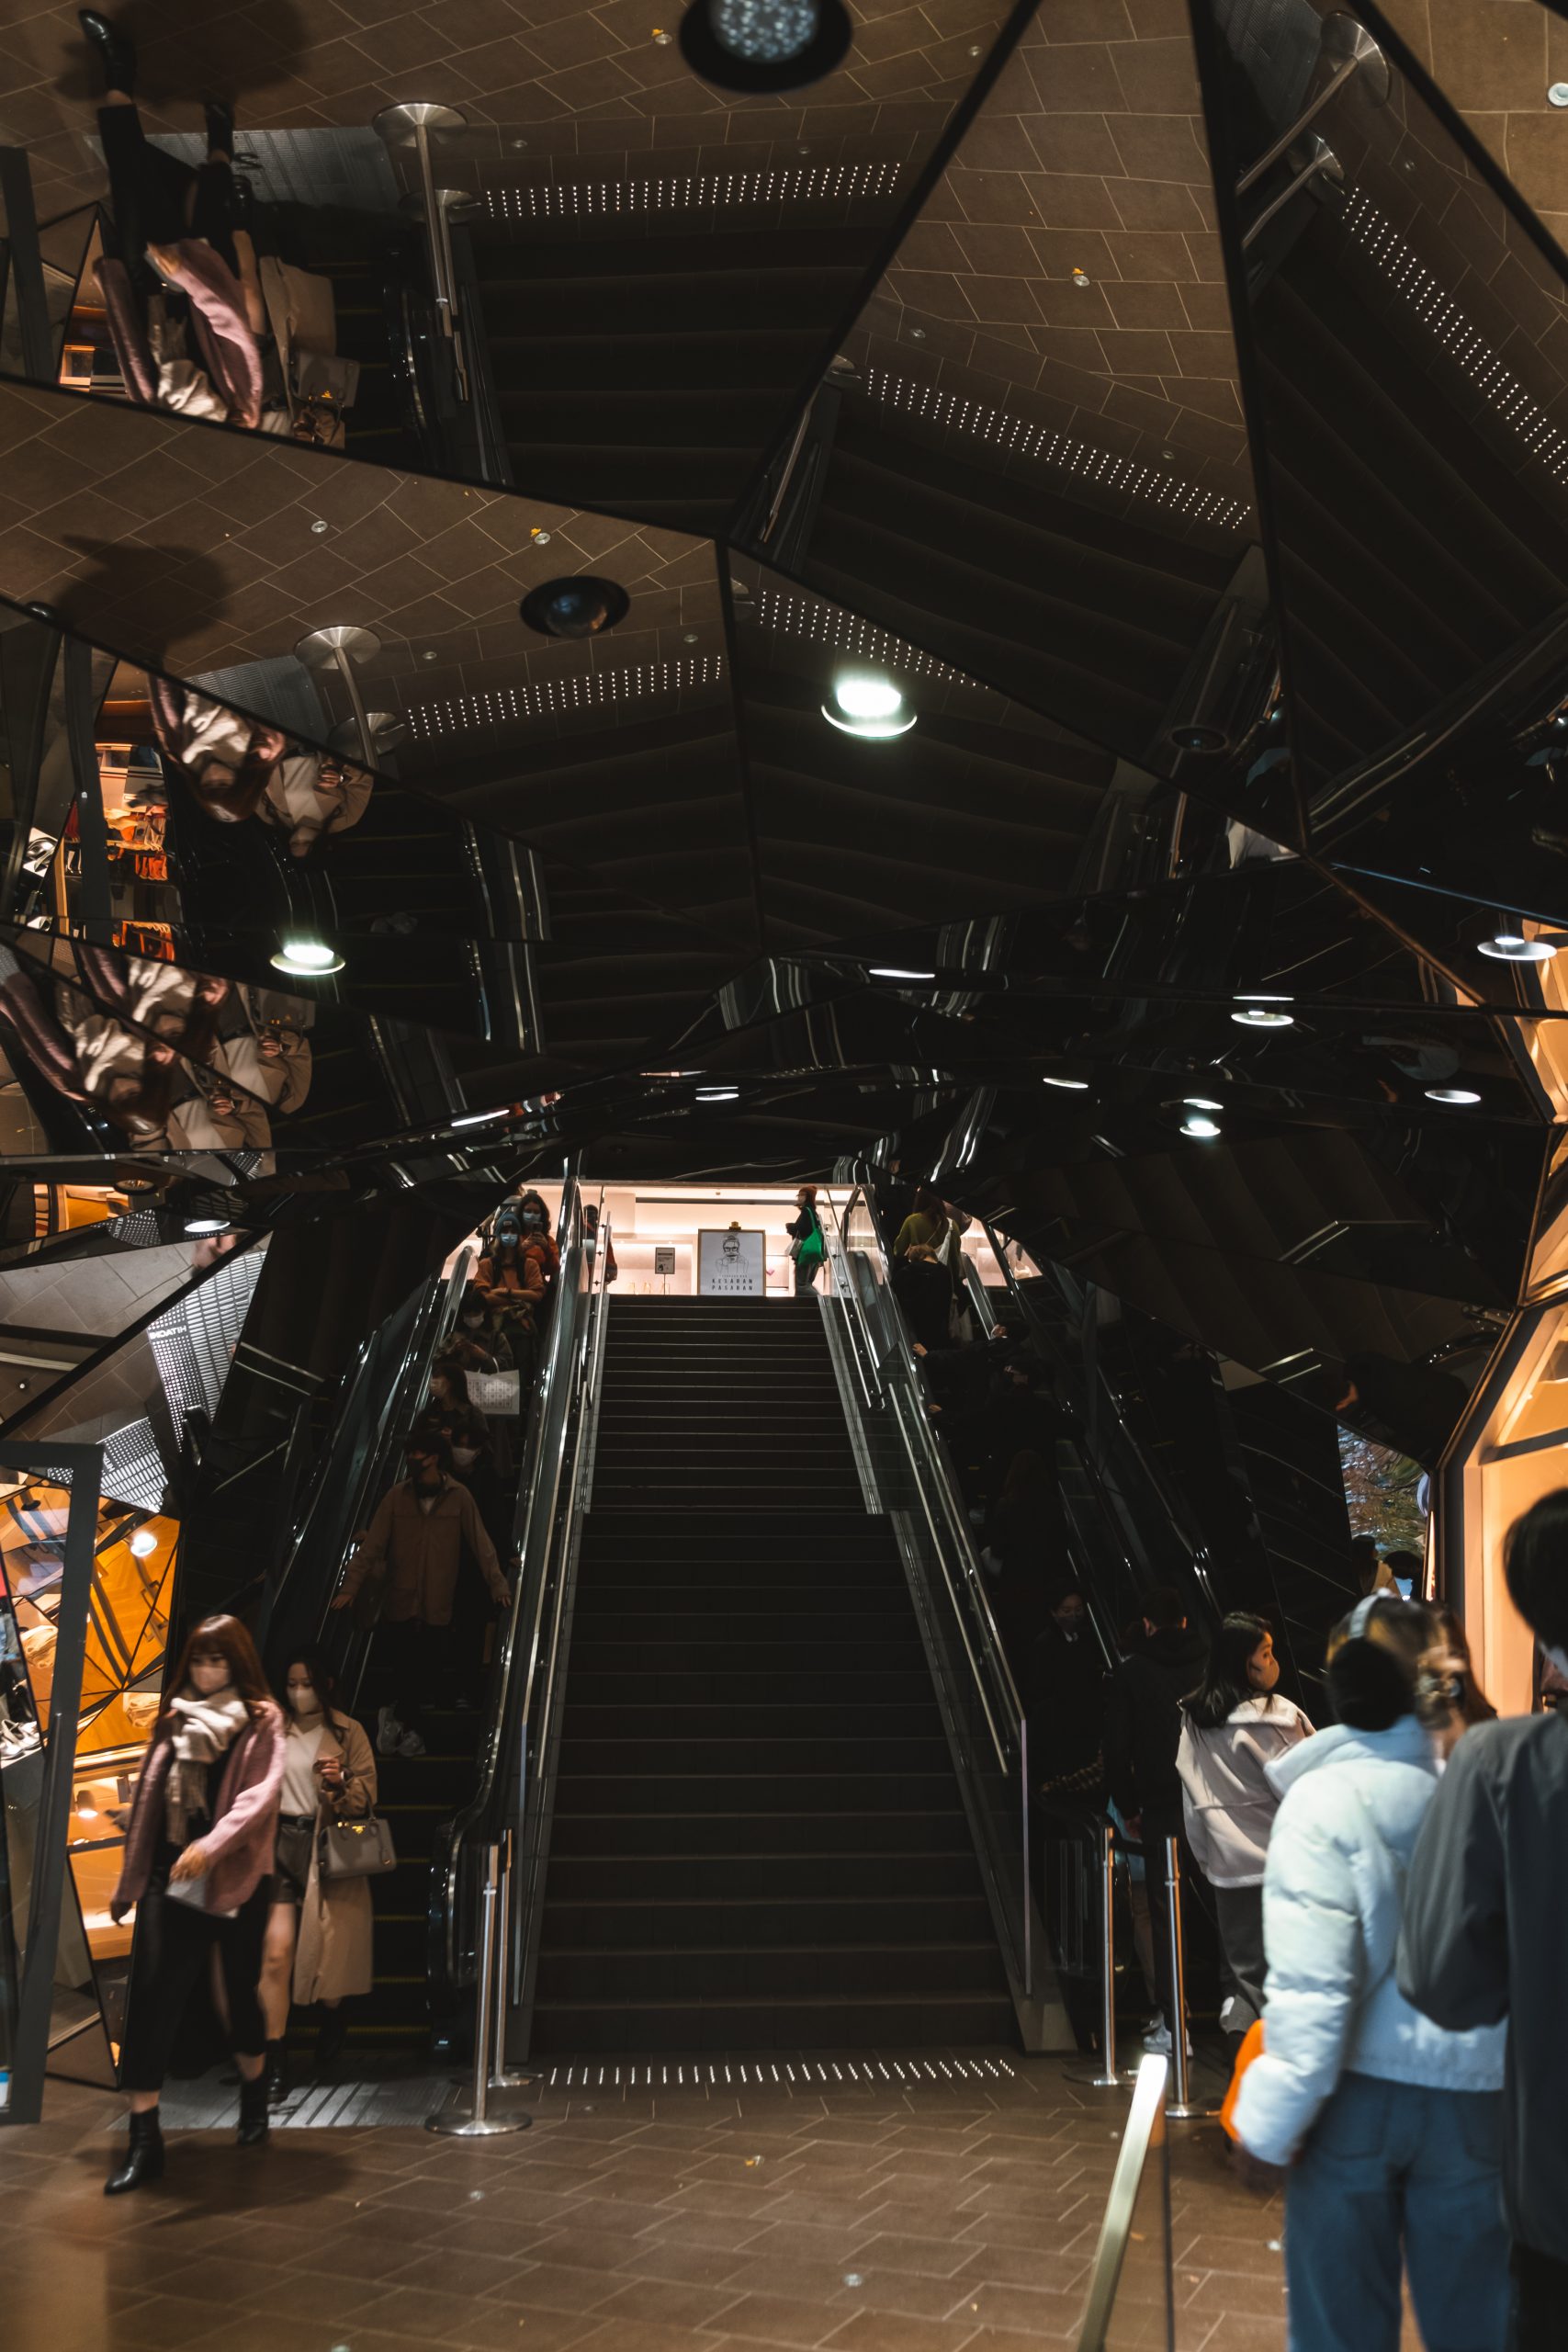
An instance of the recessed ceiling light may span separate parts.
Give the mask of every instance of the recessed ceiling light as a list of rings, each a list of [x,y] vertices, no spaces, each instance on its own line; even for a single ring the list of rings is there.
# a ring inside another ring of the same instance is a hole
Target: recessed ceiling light
[[[1043,1083],[1065,1091],[1089,1091],[1089,1081],[1083,1079],[1056,1075],[1043,1075]]]
[[[270,959],[273,967],[295,975],[320,976],[343,970],[344,960],[332,946],[319,940],[305,938],[285,940]]]
[[[134,1531],[128,1540],[129,1547],[132,1554],[140,1557],[146,1557],[156,1550],[158,1538],[151,1530],[143,1527]]]
[[[907,733],[916,723],[916,713],[906,711],[903,692],[889,678],[874,673],[846,673],[834,681],[831,705],[822,705],[823,714],[837,729],[867,740],[884,740]]]
[[[745,92],[780,91],[803,86],[822,77],[839,64],[850,47],[854,27],[841,0],[691,0],[681,24],[679,40],[686,62],[705,81]]]
[[[186,1219],[184,1225],[184,1233],[189,1237],[208,1237],[230,1230],[229,1219],[213,1216],[199,1216]]]
[[[1224,1106],[1220,1102],[1206,1098],[1183,1097],[1183,1106],[1188,1109],[1201,1112],[1213,1112],[1222,1110]]]
[[[739,1089],[736,1088],[701,1087],[696,1090],[695,1098],[698,1102],[720,1102],[739,1099]]]
[[[1181,1132],[1188,1136],[1200,1139],[1213,1139],[1222,1132],[1216,1122],[1198,1112],[1191,1112],[1182,1124]]]
[[[868,977],[892,980],[934,982],[936,976],[934,972],[900,969],[897,967],[869,967]]]
[[[1256,1028],[1280,1028],[1293,1024],[1293,1016],[1260,1004],[1250,1004],[1230,1015],[1232,1020],[1239,1024]]]
[[[1551,959],[1558,952],[1555,945],[1542,939],[1527,939],[1521,933],[1505,932],[1479,944],[1479,954],[1491,959],[1527,963],[1543,963]]]
[[[1448,1087],[1444,1088],[1429,1088],[1425,1091],[1427,1099],[1438,1103],[1450,1105],[1475,1105],[1483,1100],[1479,1091],[1464,1088]]]

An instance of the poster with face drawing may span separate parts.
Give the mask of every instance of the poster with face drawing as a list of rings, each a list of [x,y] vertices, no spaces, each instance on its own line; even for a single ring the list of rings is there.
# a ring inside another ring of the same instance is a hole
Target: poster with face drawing
[[[698,1295],[761,1295],[765,1294],[766,1270],[765,1233],[761,1230],[703,1229],[698,1236]]]

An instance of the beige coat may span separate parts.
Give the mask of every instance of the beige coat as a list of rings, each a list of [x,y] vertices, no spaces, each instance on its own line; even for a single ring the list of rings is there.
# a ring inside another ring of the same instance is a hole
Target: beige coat
[[[294,2002],[333,2001],[370,1991],[373,1980],[373,1910],[370,1880],[362,1878],[321,1882],[317,1850],[313,1844],[308,1885],[299,1917],[292,1991]],[[378,1787],[375,1757],[367,1733],[355,1718],[339,1714],[340,1736],[325,1731],[321,1752],[335,1747],[344,1767],[344,1795],[333,1809],[338,1816],[361,1816],[374,1809]]]

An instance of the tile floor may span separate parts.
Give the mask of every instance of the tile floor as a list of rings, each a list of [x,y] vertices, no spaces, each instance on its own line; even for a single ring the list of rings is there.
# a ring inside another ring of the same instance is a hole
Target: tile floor
[[[280,2132],[265,2152],[238,2152],[226,2131],[173,2135],[166,2179],[152,2190],[108,2201],[100,2191],[118,2103],[102,2092],[52,2085],[44,2124],[0,2133],[0,2269],[7,2352],[407,2352],[435,2345],[492,2352],[763,2352],[769,2346],[877,2352],[1010,2352],[1076,2342],[1084,2289],[1127,2100],[1073,2084],[1080,2061],[1009,2059],[965,2080],[773,2087],[566,2086],[530,2093],[531,2130],[480,2144],[434,2137],[416,2127]],[[1232,2181],[1215,2125],[1175,2127],[1172,2190],[1181,2352],[1283,2352],[1279,2207],[1255,2201]],[[1154,2246],[1141,2211],[1112,2340],[1121,2346],[1162,2344]]]

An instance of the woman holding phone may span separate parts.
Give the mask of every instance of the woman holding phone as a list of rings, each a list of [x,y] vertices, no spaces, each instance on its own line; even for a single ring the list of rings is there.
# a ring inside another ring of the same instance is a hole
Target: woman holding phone
[[[282,2096],[285,2039],[291,2003],[320,2003],[323,2013],[315,2052],[318,2069],[332,2065],[343,2044],[343,1998],[368,1991],[372,1983],[373,1915],[369,1881],[365,1878],[321,1879],[317,1836],[323,1818],[363,1817],[374,1809],[378,1792],[375,1756],[363,1726],[333,1706],[333,1677],[318,1650],[307,1646],[290,1657],[284,1678],[287,1715],[277,1841],[262,1959],[261,2000],[265,2021],[267,2073],[272,2097]]]

